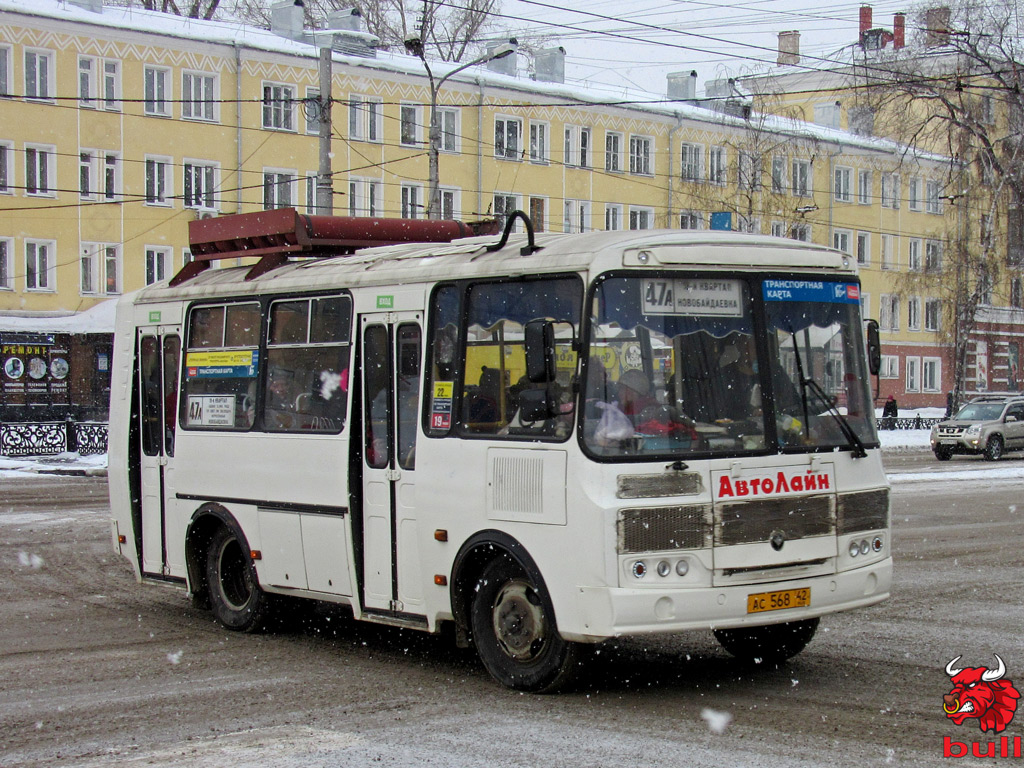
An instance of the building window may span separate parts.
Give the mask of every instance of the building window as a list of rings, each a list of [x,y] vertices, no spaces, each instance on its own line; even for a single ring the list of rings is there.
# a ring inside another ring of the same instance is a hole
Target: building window
[[[355,178],[349,178],[349,215],[355,217],[378,217],[383,215],[382,202],[382,182],[378,180]]]
[[[979,274],[978,273],[976,290],[978,297],[979,305],[992,306],[992,278],[983,267]]]
[[[305,119],[305,130],[307,134],[319,135],[320,127],[320,118],[322,106],[320,99],[320,90],[317,88],[306,88],[305,95],[302,105],[302,109]]]
[[[843,202],[852,202],[852,197],[851,184],[852,170],[847,168],[838,167],[834,169],[834,197],[836,201]]]
[[[546,221],[547,199],[542,197],[529,197],[529,212],[530,218],[533,223],[535,232],[543,232],[546,228],[545,223]]]
[[[654,226],[654,212],[653,208],[631,206],[629,212],[629,230],[641,230],[652,229]]]
[[[530,161],[538,163],[546,163],[548,160],[548,133],[549,127],[547,123],[531,121],[530,126]]]
[[[621,172],[624,168],[622,156],[624,136],[621,133],[608,131],[606,135],[605,170],[613,172]]]
[[[921,240],[917,238],[911,238],[908,242],[908,270],[917,272],[921,270]]]
[[[172,97],[170,90],[170,71],[166,69],[146,66],[144,70],[144,111],[146,115],[159,116],[170,116],[169,102]]]
[[[505,218],[519,208],[516,195],[511,195],[495,193],[493,200],[493,213],[499,224],[503,228],[505,224]]]
[[[146,266],[146,285],[151,285],[155,283],[163,281],[166,277],[171,260],[171,249],[167,247],[161,247],[147,246],[145,250]]]
[[[898,249],[895,236],[887,234],[881,234],[881,268],[888,270],[898,268]]]
[[[184,176],[183,187],[185,207],[213,210],[217,208],[216,195],[218,164],[184,160]],[[264,176],[265,208],[267,196],[267,172]],[[272,184],[282,179],[271,179]],[[288,174],[275,174],[271,172],[271,176]]]
[[[899,209],[900,195],[900,180],[898,174],[890,173],[883,173],[881,176],[881,206],[885,208]]]
[[[102,94],[104,109],[111,111],[118,111],[121,107],[121,100],[120,65],[118,61],[114,60],[103,60],[103,87]]]
[[[810,225],[803,223],[795,223],[790,227],[789,238],[795,240],[805,242],[810,242]]]
[[[313,171],[307,171],[304,176],[305,209],[307,214],[313,215],[317,214],[317,172]]]
[[[120,292],[120,285],[119,274],[120,270],[119,247],[113,244],[86,243],[82,247],[80,267],[81,294],[116,294]]]
[[[294,205],[295,198],[293,188],[296,178],[296,171],[265,169],[263,175],[264,201],[264,209],[272,209],[290,207]]]
[[[293,131],[295,126],[294,115],[295,88],[287,85],[270,83],[263,83],[262,115],[262,127],[268,129]]]
[[[882,355],[881,358],[880,378],[887,379],[895,379],[899,378],[899,357],[896,355]]]
[[[116,153],[104,153],[103,160],[103,195],[104,199],[110,201],[115,200],[120,193],[121,182],[119,158]]]
[[[917,297],[912,297],[907,300],[908,314],[908,330],[920,330],[920,324],[921,320],[920,313],[920,299]]]
[[[49,52],[26,50],[24,56],[25,97],[29,99],[42,100],[49,100],[53,98],[52,88],[53,66],[53,54]]]
[[[81,56],[78,60],[78,78],[79,106],[86,108],[95,108],[96,104],[96,61],[91,57]]]
[[[56,291],[56,284],[55,257],[56,245],[55,241],[42,241],[28,240],[25,244],[25,286],[27,291]]]
[[[11,95],[11,83],[10,48],[6,46],[0,45],[0,95],[7,96]]]
[[[911,177],[908,182],[908,209],[912,211],[921,211],[921,180],[916,177]]]
[[[402,104],[400,107],[400,144],[403,146],[415,146],[419,145],[419,128],[420,124],[419,115],[419,106],[410,104]]]
[[[459,110],[454,108],[438,108],[438,118],[441,135],[440,151],[455,153],[459,152],[460,143],[459,139],[460,135],[459,130]]]
[[[146,204],[170,205],[169,192],[171,167],[169,158],[156,158],[146,157],[145,165]]]
[[[745,190],[752,191],[758,189],[761,184],[761,170],[759,158],[747,151],[740,151],[737,156],[738,166],[738,183],[741,188]]]
[[[772,157],[771,172],[771,188],[773,193],[781,193],[785,191],[786,187],[786,157],[781,155],[776,155]]]
[[[836,249],[852,255],[851,243],[852,233],[848,230],[835,230],[833,233],[833,247]]]
[[[920,392],[920,357],[907,357],[905,361],[906,363],[906,392]]]
[[[623,206],[619,204],[605,204],[605,231],[618,231],[623,229]]]
[[[933,214],[942,214],[942,202],[940,196],[940,185],[938,181],[930,180],[926,183],[925,204],[926,213]]]
[[[697,211],[690,210],[680,212],[680,228],[686,230],[698,230],[703,229],[702,223],[702,214]]]
[[[652,141],[650,137],[636,136],[630,136],[630,173],[640,175],[652,175]]]
[[[860,301],[861,315],[866,318],[871,316],[870,305],[870,294],[862,290],[860,291]]]
[[[861,170],[858,174],[858,204],[869,205],[872,201],[872,172],[867,170]]]
[[[349,133],[351,139],[373,142],[379,142],[381,138],[380,128],[381,124],[381,100],[365,96],[351,95],[348,105],[349,113]]]
[[[795,196],[809,196],[810,190],[810,161],[794,159],[791,165],[791,172],[792,194]]]
[[[401,188],[401,218],[412,219],[420,218],[423,211],[423,207],[421,202],[422,192],[422,187],[419,185],[402,183]]]
[[[703,146],[694,144],[684,143],[681,146],[681,179],[685,181],[698,182],[702,180],[703,176]]]
[[[772,220],[770,226],[770,234],[774,237],[785,237],[786,233],[786,225],[783,221]]]
[[[864,266],[870,264],[870,234],[865,232],[857,232],[857,248],[856,252],[858,264]]]
[[[714,184],[721,185],[725,185],[727,178],[727,155],[724,147],[716,146],[709,147],[708,166],[708,181]]]
[[[879,322],[880,328],[884,330],[895,331],[899,331],[899,297],[896,295],[886,294],[882,294],[880,298],[880,315]]]
[[[564,132],[564,164],[584,168],[591,167],[591,132],[589,128],[573,126],[566,126]]]
[[[455,188],[445,188],[441,187],[439,191],[440,215],[441,219],[450,220],[459,218],[459,201],[460,197],[459,190]],[[536,231],[544,231],[540,229]]]
[[[590,227],[590,202],[579,200],[564,200],[563,231],[567,233],[580,233],[589,231]]]
[[[94,198],[96,191],[93,180],[94,178],[94,157],[91,151],[82,151],[79,155],[79,188],[80,198],[87,200]]]
[[[939,392],[941,388],[941,358],[926,358],[922,359],[922,389],[926,392]]]
[[[182,118],[187,119],[210,121],[216,121],[216,76],[192,72],[184,72],[182,76]]]
[[[941,270],[942,266],[942,255],[941,242],[934,240],[927,240],[925,243],[925,271],[930,272],[936,272]]]
[[[55,186],[54,179],[55,165],[53,161],[55,149],[50,147],[25,145],[25,190],[27,195],[49,196],[53,195]]]
[[[936,332],[940,331],[941,317],[941,304],[939,299],[929,299],[925,301],[925,317],[924,315],[925,330]]]
[[[1010,306],[1014,308],[1024,308],[1024,286],[1020,277],[1013,277],[1010,283]]]
[[[5,238],[0,238],[0,290],[13,290],[13,269],[11,261],[12,257],[12,250],[13,240]],[[2,51],[0,51],[0,56],[2,56]]]
[[[520,149],[522,130],[522,120],[515,118],[496,117],[494,122],[495,128],[495,156],[502,159],[515,160],[519,158],[521,153]]]
[[[13,153],[13,145],[8,142],[0,142],[0,194],[9,194],[13,193],[14,178],[14,167],[12,159]]]

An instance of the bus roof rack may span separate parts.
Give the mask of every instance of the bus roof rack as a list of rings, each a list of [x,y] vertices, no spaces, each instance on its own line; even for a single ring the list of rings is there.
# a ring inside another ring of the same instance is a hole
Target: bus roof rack
[[[448,220],[328,216],[300,214],[294,207],[198,219],[189,222],[189,236],[192,258],[170,281],[171,286],[182,284],[209,268],[211,261],[231,258],[261,257],[245,276],[251,280],[287,262],[290,255],[316,256],[324,257],[350,254],[361,248],[406,243],[448,242],[460,238],[499,233],[499,223],[494,218],[471,222]]]

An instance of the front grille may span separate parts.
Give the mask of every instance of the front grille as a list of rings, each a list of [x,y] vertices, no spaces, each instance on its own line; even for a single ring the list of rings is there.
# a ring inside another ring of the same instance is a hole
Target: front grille
[[[623,554],[670,550],[710,548],[710,505],[689,505],[687,506],[657,507],[620,510],[617,523],[618,553]]]
[[[966,428],[953,426],[939,426],[936,433],[941,437],[958,437],[962,435]]]
[[[764,542],[769,540],[773,532],[782,530],[787,540],[834,534],[834,528],[831,495],[810,496],[751,501],[719,505],[717,509],[714,530],[714,544],[719,546]]]
[[[889,493],[887,489],[845,494],[840,494],[837,499],[837,530],[840,535],[863,531],[887,528],[889,524]]]

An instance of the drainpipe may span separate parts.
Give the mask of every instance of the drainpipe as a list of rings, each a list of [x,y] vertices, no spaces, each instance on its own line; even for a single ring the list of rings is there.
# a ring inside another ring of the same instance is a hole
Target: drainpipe
[[[477,138],[477,201],[476,210],[478,216],[483,216],[484,209],[483,200],[483,122],[484,85],[481,79],[478,75],[475,80],[479,92],[477,109],[478,113]]]
[[[236,83],[236,213],[242,213],[243,197],[242,166],[243,162],[242,131],[242,90],[241,57],[240,48],[237,41],[233,41]],[[239,265],[242,260],[238,259]]]
[[[676,126],[671,129],[669,133],[668,166],[667,197],[667,215],[666,228],[673,228],[672,224],[673,218],[673,196],[674,174],[674,137],[683,126],[683,119],[679,112],[675,112]]]

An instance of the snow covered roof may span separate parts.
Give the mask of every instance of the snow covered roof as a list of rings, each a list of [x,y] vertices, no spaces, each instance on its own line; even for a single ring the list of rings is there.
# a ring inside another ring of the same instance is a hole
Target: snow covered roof
[[[114,327],[116,300],[112,299],[100,303],[89,309],[80,313],[57,316],[48,316],[37,313],[22,315],[0,314],[0,332],[70,333],[75,334],[98,333],[113,333]]]

